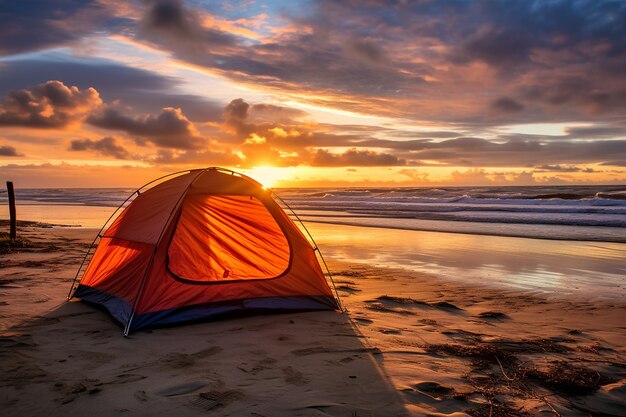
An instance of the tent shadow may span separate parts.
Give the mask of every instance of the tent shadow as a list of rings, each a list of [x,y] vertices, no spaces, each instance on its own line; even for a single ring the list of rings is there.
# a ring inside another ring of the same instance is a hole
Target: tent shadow
[[[110,415],[123,412],[132,415],[199,415],[210,411],[221,416],[397,416],[408,415],[401,398],[387,376],[377,355],[347,315],[329,311],[247,316],[144,331],[123,337],[121,328],[106,314],[80,302],[63,303],[47,314],[13,327],[0,338],[2,375],[8,375],[0,387],[2,394],[0,406],[10,414],[51,415]]]

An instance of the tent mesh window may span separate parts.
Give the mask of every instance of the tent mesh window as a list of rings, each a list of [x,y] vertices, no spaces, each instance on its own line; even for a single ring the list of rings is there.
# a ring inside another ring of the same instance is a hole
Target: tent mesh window
[[[253,196],[201,194],[187,196],[183,202],[181,214],[177,222],[175,231],[168,249],[168,269],[179,279],[201,283],[206,283],[238,280],[271,279],[280,276],[290,267],[290,246],[283,232],[263,203]]]

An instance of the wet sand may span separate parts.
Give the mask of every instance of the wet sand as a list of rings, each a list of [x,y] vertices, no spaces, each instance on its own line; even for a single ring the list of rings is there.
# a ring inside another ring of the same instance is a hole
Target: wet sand
[[[392,265],[362,252],[358,263],[348,256],[349,243],[329,242],[332,230],[317,230],[318,243],[324,250],[347,312],[320,312],[242,317],[136,333],[125,339],[119,326],[104,313],[80,302],[65,303],[65,297],[82,254],[95,234],[94,229],[29,227],[20,229],[20,235],[29,239],[28,247],[0,255],[0,407],[5,415],[202,415],[239,416],[449,416],[560,415],[564,416],[623,415],[626,407],[626,303],[621,299],[600,294],[589,297],[494,284],[487,279],[455,279],[445,267],[438,275],[434,260],[428,269],[380,267]]]

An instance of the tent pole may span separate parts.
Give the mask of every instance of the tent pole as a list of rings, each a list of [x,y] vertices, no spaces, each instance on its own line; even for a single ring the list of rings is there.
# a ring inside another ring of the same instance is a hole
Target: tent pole
[[[72,297],[75,289],[75,285],[81,271],[88,257],[97,241],[102,237],[102,233],[104,229],[110,221],[125,203],[129,201],[132,196],[139,192],[136,190],[126,198],[115,210],[109,217],[98,232],[96,236],[92,242],[83,259],[76,273],[68,294],[67,298],[68,302]]]
[[[334,290],[336,299],[339,307],[342,312],[348,311],[344,307],[339,296],[333,277],[321,252],[317,244],[306,226],[294,210],[280,197],[274,192],[270,190],[273,196],[277,198],[282,204],[284,204],[295,217],[302,226],[313,243],[314,247],[314,251],[317,251],[327,272]]]
[[[178,209],[188,191],[196,180],[205,172],[209,169],[202,169],[190,182],[181,195],[170,213],[156,242],[146,270],[143,275],[141,282],[131,308],[131,315],[125,327],[124,332],[125,338],[129,335],[132,322],[135,316],[135,308],[141,296],[147,276],[151,271],[154,259],[157,252],[165,231],[169,225],[173,215]]]
[[[84,257],[76,273],[69,291],[67,298],[68,301],[72,298],[77,280],[80,282],[78,278],[83,267],[87,259],[98,239],[102,237],[102,233],[108,223],[112,220],[115,215],[135,194],[139,195],[141,190],[154,183],[167,177],[191,171],[189,170],[184,170],[162,176],[147,183],[137,189],[126,198],[116,209],[106,221],[101,228],[91,244]]]

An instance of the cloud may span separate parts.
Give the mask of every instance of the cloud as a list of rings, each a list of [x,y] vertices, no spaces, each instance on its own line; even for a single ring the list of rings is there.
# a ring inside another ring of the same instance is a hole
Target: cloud
[[[109,107],[100,113],[92,115],[86,120],[89,124],[103,129],[123,131],[138,138],[138,143],[149,141],[160,147],[182,149],[191,149],[198,146],[201,139],[195,126],[183,113],[181,109],[168,107],[162,109],[158,116],[146,115],[138,117],[132,117],[122,114],[119,110]]]
[[[392,166],[405,165],[406,161],[398,158],[393,155],[385,153],[381,153],[365,150],[351,149],[341,153],[335,154],[323,149],[318,149],[310,163],[311,166],[323,167],[344,166]]]
[[[17,88],[26,88],[50,80],[57,80],[67,85],[74,85],[80,88],[94,87],[105,99],[118,99],[130,90],[134,94],[149,91],[173,89],[179,84],[180,80],[174,77],[161,75],[144,69],[130,67],[111,60],[95,58],[78,58],[70,55],[58,54],[59,56],[49,59],[40,58],[36,59],[31,58],[17,59],[3,62],[0,66],[0,93]]]
[[[427,173],[417,171],[419,170],[413,169],[399,169],[398,174],[408,177],[411,180],[417,182],[428,182],[428,178],[429,174]]]
[[[374,43],[366,40],[360,39],[353,39],[347,43],[346,49],[348,53],[359,59],[375,63],[379,63],[384,57],[383,51]]]
[[[430,1],[393,3],[319,1],[301,7],[301,12],[282,16],[295,30],[276,30],[270,34],[258,32],[251,38],[230,35],[193,16],[207,16],[205,21],[216,22],[216,9],[203,9],[175,1],[150,3],[143,21],[163,36],[146,36],[153,45],[169,50],[178,58],[216,71],[239,82],[295,96],[318,105],[418,120],[434,120],[451,123],[488,126],[532,120],[537,121],[572,120],[572,116],[614,115],[625,107],[626,83],[621,75],[624,71],[626,6],[620,2],[598,0],[575,2],[451,2],[440,8]],[[568,99],[559,101],[558,92],[568,77],[579,78],[581,88]],[[543,97],[532,98],[524,93],[528,88],[546,92]],[[483,111],[490,107],[498,111],[497,116]],[[493,104],[488,97],[503,96]],[[161,9],[170,10],[165,19]],[[591,76],[598,73],[607,74],[602,77]]]
[[[622,115],[626,105],[626,3],[612,0],[550,1],[541,2],[451,1],[442,6],[432,1],[406,2],[366,2],[321,0],[294,5],[266,6],[260,16],[255,6],[228,8],[214,3],[173,0],[146,0],[141,3],[64,1],[48,2],[10,2],[2,17],[7,23],[0,30],[0,50],[16,53],[40,48],[73,45],[80,39],[89,45],[90,38],[116,34],[171,54],[174,58],[251,87],[311,104],[371,114],[460,126],[485,127],[524,122],[551,122],[576,120],[611,121]],[[180,101],[158,105],[162,107],[181,107]],[[188,116],[195,121],[196,115],[183,106]],[[151,98],[138,94],[146,105]]]
[[[48,81],[29,89],[15,90],[8,93],[0,103],[0,126],[22,126],[36,128],[56,128],[65,126],[73,122],[79,121],[88,113],[103,104],[99,94],[94,88],[80,89],[74,86],[69,87],[59,81]]]
[[[384,3],[322,0],[295,5],[267,6],[259,16],[254,6],[227,8],[218,4],[172,0],[146,0],[140,3],[66,1],[62,2],[27,2],[12,2],[3,21],[10,22],[0,29],[0,47],[13,53],[54,46],[75,45],[77,40],[116,34],[171,54],[174,58],[251,87],[309,104],[384,116],[476,128],[518,123],[582,120],[613,121],[626,109],[626,3],[612,0],[552,1],[546,2],[452,1],[442,6],[432,1]],[[162,102],[163,94],[142,94],[137,91],[135,103],[147,106],[153,97],[160,107],[182,107],[184,101]],[[183,107],[188,118],[200,120],[202,114]],[[102,94],[110,94],[107,88],[94,84]],[[131,92],[119,97],[131,102]],[[142,106],[144,113],[157,111]]]
[[[450,181],[456,185],[493,185],[497,184],[516,185],[535,185],[541,183],[561,183],[562,181],[554,178],[550,178],[539,180],[535,178],[532,172],[525,171],[521,172],[512,172],[508,171],[500,172],[491,172],[484,169],[479,169],[475,168],[464,171],[453,171],[450,176]]]
[[[255,116],[255,109],[261,109],[264,104],[251,104],[242,99],[234,99],[226,107],[224,113],[224,133],[233,137],[224,140],[237,147],[243,156],[242,163],[247,166],[262,164],[274,164],[280,166],[308,165],[315,166],[390,166],[414,165],[427,166],[502,167],[535,168],[537,172],[559,166],[563,170],[576,164],[604,163],[622,156],[626,159],[626,141],[616,140],[583,140],[570,134],[560,136],[509,134],[494,137],[460,136],[449,138],[458,132],[447,131],[417,132],[383,129],[361,129],[349,125],[347,129],[358,134],[342,134],[343,126],[317,125],[306,120],[306,115],[296,114],[280,123],[274,123],[266,118]],[[402,140],[380,139],[378,135],[396,137],[418,137],[419,139]],[[587,168],[581,168],[581,172],[592,172]],[[334,152],[332,148],[338,148],[340,152]],[[607,133],[599,130],[596,134]]]
[[[3,23],[0,29],[0,55],[9,55],[64,45],[75,42],[97,31],[102,32],[116,32],[132,24],[129,19],[117,16],[113,6],[103,2],[95,2],[79,0],[52,1],[40,0],[3,1],[0,11],[0,19]]]
[[[496,110],[505,113],[511,113],[518,112],[523,110],[524,106],[511,98],[503,97],[498,99],[493,102],[491,107]]]
[[[565,129],[566,134],[567,132],[568,137],[585,139],[590,138],[605,138],[622,137],[626,137],[626,126],[591,126],[587,127],[569,127]]]
[[[241,164],[241,159],[236,155],[229,151],[220,151],[205,149],[177,151],[169,149],[160,149],[154,158],[149,158],[148,161],[158,164],[167,165],[192,164],[206,166],[237,166]]]
[[[293,123],[299,121],[308,117],[308,114],[304,111],[294,108],[264,103],[255,103],[250,108],[250,114],[253,119],[264,121],[270,121],[273,123]]]
[[[8,145],[4,145],[0,146],[0,156],[3,157],[12,157],[23,156],[22,154],[18,153],[15,147]]]
[[[581,172],[588,173],[597,172],[592,168],[583,168],[572,165],[554,165],[546,164],[535,167],[534,172]]]
[[[81,140],[75,140],[71,141],[69,149],[73,151],[94,151],[105,156],[110,156],[117,159],[129,159],[131,156],[129,152],[122,146],[118,142],[116,138],[109,136],[108,137],[104,137],[98,140],[85,139]]]
[[[236,45],[237,41],[236,37],[218,28],[204,26],[198,9],[192,10],[186,7],[182,0],[153,0],[145,2],[147,6],[141,24],[140,37],[150,42],[161,44],[167,47],[185,54],[193,54],[206,52],[216,49],[220,50],[227,47]],[[213,54],[205,54],[210,58]]]
[[[164,107],[176,107],[183,108],[190,119],[196,121],[219,120],[224,106],[212,99],[196,95],[177,93],[181,80],[176,77],[163,75],[143,69],[125,65],[106,59],[90,57],[76,57],[69,54],[56,53],[53,59],[40,58],[36,59],[28,58],[5,61],[0,64],[0,96],[11,90],[25,88],[51,80],[57,80],[67,85],[73,85],[82,90],[92,86],[97,90],[103,101],[111,102],[117,100],[139,112],[150,113],[157,112]]]
[[[235,133],[239,134],[248,135],[254,127],[248,123],[248,112],[251,105],[241,98],[231,100],[224,110],[224,124],[228,127],[233,129]]]

